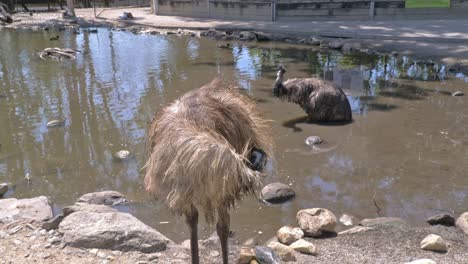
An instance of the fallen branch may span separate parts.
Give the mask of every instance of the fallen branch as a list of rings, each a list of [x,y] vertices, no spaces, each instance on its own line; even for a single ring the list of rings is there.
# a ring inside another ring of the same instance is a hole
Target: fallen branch
[[[60,61],[64,59],[76,59],[76,58],[75,54],[81,52],[81,51],[73,49],[67,48],[62,49],[60,48],[54,47],[56,48],[45,48],[44,50],[40,51],[37,53],[40,58],[44,60],[49,59]]]

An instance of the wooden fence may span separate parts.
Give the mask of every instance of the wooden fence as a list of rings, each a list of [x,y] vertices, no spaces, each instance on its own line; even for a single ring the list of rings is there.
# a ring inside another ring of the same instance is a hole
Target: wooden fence
[[[405,0],[153,0],[157,15],[175,15],[193,17],[237,19],[249,20],[272,21],[297,21],[320,20],[359,20],[413,18],[415,19],[430,18],[439,18],[446,19],[463,17],[468,19],[468,0],[450,0],[450,8],[405,8]]]

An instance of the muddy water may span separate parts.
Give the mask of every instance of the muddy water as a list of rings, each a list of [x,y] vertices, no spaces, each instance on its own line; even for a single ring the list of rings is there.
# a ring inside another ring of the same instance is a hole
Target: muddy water
[[[283,205],[269,206],[252,199],[245,199],[233,214],[232,227],[240,241],[254,235],[267,240],[281,225],[294,223],[297,210],[308,207],[326,207],[339,215],[349,213],[359,217],[400,216],[419,226],[430,215],[442,212],[461,212],[468,208],[468,124],[467,97],[451,97],[450,93],[468,87],[463,77],[449,74],[443,65],[425,65],[408,58],[393,58],[384,56],[348,55],[277,43],[255,44],[233,42],[233,49],[216,48],[217,43],[211,40],[176,36],[148,36],[102,30],[98,33],[74,35],[67,32],[0,31],[0,182],[11,182],[13,187],[6,196],[21,198],[47,194],[57,212],[84,193],[112,189],[126,194],[133,202],[119,209],[131,213],[176,241],[188,238],[184,222],[178,217],[171,216],[163,206],[148,199],[142,188],[142,167],[145,157],[143,140],[147,125],[156,111],[185,92],[202,85],[219,76],[233,80],[257,100],[266,117],[271,119],[275,141],[275,160],[270,163],[268,180],[289,183],[297,192],[297,199]],[[304,122],[304,114],[298,106],[277,100],[271,94],[276,64],[286,65],[288,77],[321,77],[341,85],[350,98],[355,120],[349,124],[313,124]],[[84,51],[73,61],[42,61],[33,51],[51,46],[68,47]],[[318,149],[311,149],[304,144],[304,139],[312,135],[321,136],[326,142]],[[134,157],[126,162],[116,162],[111,155],[121,149],[129,149]],[[66,119],[64,127],[47,128],[46,123],[53,119]],[[207,236],[213,231],[213,227],[204,226],[202,235]],[[48,40],[57,34],[62,35],[57,43]],[[28,183],[24,178],[27,173],[32,180]]]

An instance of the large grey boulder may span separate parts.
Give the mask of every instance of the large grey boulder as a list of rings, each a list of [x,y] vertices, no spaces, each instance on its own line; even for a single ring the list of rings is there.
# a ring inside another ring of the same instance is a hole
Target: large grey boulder
[[[149,227],[130,214],[118,212],[111,212],[99,213],[82,211],[78,211],[67,216],[59,225],[59,232],[63,234],[63,243],[70,246],[78,247],[107,249],[125,251],[140,251],[146,253],[150,253],[165,250],[168,244],[172,242],[166,237],[155,230]]]
[[[17,199],[13,198],[0,200],[0,223],[4,223],[11,222],[17,220],[25,220],[39,223],[40,222],[50,219],[53,217],[52,209],[50,205],[47,197],[43,196],[27,199]]]
[[[115,191],[102,191],[100,192],[96,192],[85,194],[79,198],[76,202],[79,203],[79,202],[91,204],[109,205],[110,206],[116,205],[128,202],[128,201],[122,193]]]
[[[296,218],[299,226],[304,232],[306,236],[317,237],[321,236],[325,233],[335,233],[336,221],[337,223],[336,216],[332,212],[326,209],[322,208],[312,208],[308,209],[301,210],[297,213]]]
[[[287,185],[282,183],[276,182],[277,183],[273,183],[269,184],[262,189],[261,194],[262,192],[262,197],[266,202],[273,203],[280,203],[285,202],[295,197],[295,193],[293,189]]]

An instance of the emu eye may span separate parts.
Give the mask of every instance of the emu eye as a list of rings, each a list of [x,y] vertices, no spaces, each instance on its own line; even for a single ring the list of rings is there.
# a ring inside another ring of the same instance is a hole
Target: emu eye
[[[260,149],[254,147],[251,151],[250,153],[249,160],[250,163],[249,166],[252,170],[257,171],[262,171],[265,165],[266,161],[266,155],[264,151]]]

